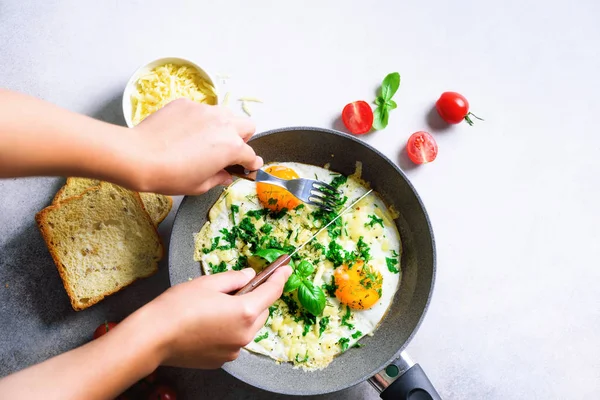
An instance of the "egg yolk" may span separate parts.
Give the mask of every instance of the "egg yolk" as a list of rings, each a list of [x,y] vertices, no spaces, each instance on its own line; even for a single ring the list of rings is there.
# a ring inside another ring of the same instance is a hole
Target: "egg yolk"
[[[353,309],[369,309],[381,298],[382,276],[378,271],[360,261],[350,265],[345,264],[337,268],[334,272],[334,278],[337,288],[335,294],[338,300],[342,303]]]
[[[263,206],[273,211],[279,211],[285,208],[290,210],[301,204],[301,201],[286,190],[277,186],[261,182],[256,184],[258,198]],[[266,172],[279,178],[288,180],[299,178],[299,175],[293,170],[284,166],[270,166],[265,169]]]

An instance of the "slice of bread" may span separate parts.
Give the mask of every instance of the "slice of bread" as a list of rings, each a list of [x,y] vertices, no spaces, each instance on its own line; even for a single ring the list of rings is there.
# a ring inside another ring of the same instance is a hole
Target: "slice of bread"
[[[140,193],[140,196],[143,202],[145,208],[155,225],[158,226],[166,217],[169,213],[172,207],[172,198],[169,196],[151,193]],[[52,202],[56,204],[70,197],[79,195],[89,188],[100,184],[99,180],[83,178],[69,177],[66,183],[56,194]]]
[[[138,279],[153,275],[158,269],[158,263],[163,255],[163,246],[155,226],[144,208],[139,194],[109,183],[103,182],[86,190],[78,196],[74,196],[44,209],[36,214],[36,221],[59,272],[73,308],[78,311],[85,309],[129,285]]]

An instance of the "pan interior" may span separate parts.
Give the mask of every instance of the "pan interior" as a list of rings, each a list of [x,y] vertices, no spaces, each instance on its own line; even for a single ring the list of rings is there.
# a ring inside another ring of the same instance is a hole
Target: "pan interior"
[[[406,346],[418,327],[426,310],[432,290],[435,273],[435,252],[433,236],[426,212],[414,189],[402,172],[390,161],[380,153],[356,139],[334,131],[311,128],[290,128],[268,132],[255,136],[249,143],[266,162],[278,162],[291,161],[322,166],[329,162],[330,169],[346,175],[354,173],[357,161],[363,162],[362,176],[380,195],[388,206],[392,205],[401,215],[396,221],[401,236],[403,249],[401,261],[402,277],[400,287],[386,316],[373,337],[366,337],[361,340],[364,347],[357,349],[351,349],[337,357],[328,367],[320,371],[308,372],[294,368],[289,364],[278,364],[270,358],[243,350],[238,359],[223,366],[226,371],[248,384],[274,392],[293,395],[306,395],[326,393],[345,389],[363,381],[382,369]],[[184,282],[201,274],[200,264],[193,260],[193,235],[199,231],[207,219],[208,212],[224,188],[216,187],[203,195],[186,197],[179,208],[174,224],[170,243],[169,270],[172,285]]]

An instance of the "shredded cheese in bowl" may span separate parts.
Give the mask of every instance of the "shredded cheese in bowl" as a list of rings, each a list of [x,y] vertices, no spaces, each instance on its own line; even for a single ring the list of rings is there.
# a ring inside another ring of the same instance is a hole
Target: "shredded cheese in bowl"
[[[151,114],[157,111],[172,101],[183,97],[201,103],[212,105],[217,104],[217,95],[214,86],[202,76],[198,70],[191,66],[168,63],[156,67],[141,75],[135,82],[131,97],[132,115],[132,125],[137,125]]]

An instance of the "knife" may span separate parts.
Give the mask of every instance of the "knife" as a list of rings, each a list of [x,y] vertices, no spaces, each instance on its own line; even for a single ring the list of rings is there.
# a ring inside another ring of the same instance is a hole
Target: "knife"
[[[285,254],[282,255],[258,274],[247,284],[234,294],[236,296],[245,294],[251,292],[263,283],[280,267],[289,263],[293,255],[294,255],[308,243],[310,242],[329,226],[374,190],[370,189],[365,193],[345,208],[328,223],[320,229],[306,241],[299,246],[289,255]]]

